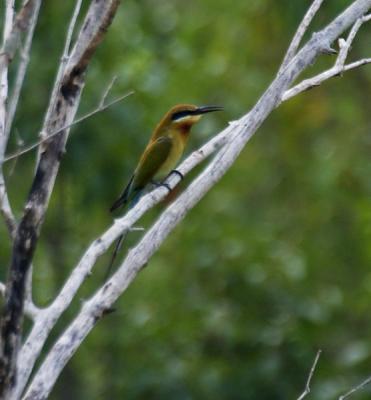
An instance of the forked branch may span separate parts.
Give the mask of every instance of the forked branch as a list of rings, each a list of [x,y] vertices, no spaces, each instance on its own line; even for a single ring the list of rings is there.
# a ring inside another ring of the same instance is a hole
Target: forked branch
[[[13,246],[11,263],[7,285],[5,305],[1,321],[0,362],[0,397],[11,398],[17,389],[17,368],[16,361],[18,356],[22,327],[27,278],[43,221],[68,136],[69,129],[67,128],[46,142],[43,147],[39,158],[34,179],[30,190],[24,214],[17,229]],[[84,22],[65,66],[55,84],[56,89],[51,99],[42,130],[46,137],[51,132],[73,122],[85,81],[85,72],[90,60],[111,22],[119,4],[119,0],[95,0],[89,7]],[[15,33],[6,44],[3,60],[7,62],[12,59],[13,51],[13,38],[18,40]],[[26,4],[34,5],[36,0],[29,0]],[[68,33],[66,41],[69,49],[70,36]],[[17,28],[22,20],[16,19]]]
[[[297,400],[302,400],[310,393],[311,389],[310,385],[319,360],[320,356],[322,352],[321,350],[318,350],[308,376],[306,383],[305,388],[301,395],[299,396]]]

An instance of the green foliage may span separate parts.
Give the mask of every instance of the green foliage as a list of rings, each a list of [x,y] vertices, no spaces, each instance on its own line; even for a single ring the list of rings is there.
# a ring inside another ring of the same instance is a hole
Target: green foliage
[[[370,374],[371,357],[369,311],[371,288],[371,174],[369,116],[370,67],[364,67],[293,99],[277,109],[251,141],[229,173],[184,220],[117,304],[117,311],[100,322],[63,373],[51,398],[98,399],[294,399],[301,393],[317,349],[324,350],[312,384],[313,398],[329,400]],[[190,146],[196,148],[232,120],[248,110],[274,77],[284,52],[309,2],[264,0],[206,0],[202,1],[128,0],[123,3],[115,21],[91,65],[80,113],[93,108],[113,75],[119,76],[111,97],[133,89],[136,95],[74,127],[51,202],[35,259],[35,297],[40,305],[49,303],[89,243],[110,224],[109,207],[126,182],[152,129],[164,112],[174,103],[222,104],[226,112],[213,115],[195,127]],[[35,139],[50,92],[72,2],[45,2],[36,34],[30,70],[15,123],[16,130],[27,143]],[[12,175],[8,177],[11,199],[19,216],[32,174],[34,158],[29,154],[19,160]],[[79,309],[79,299],[89,296],[102,280],[109,256],[103,259],[54,334],[58,334]],[[318,28],[330,20],[348,1],[327,2],[313,25]],[[368,27],[364,27],[351,52],[354,59],[369,55]],[[8,264],[9,244],[2,240],[0,258],[3,266]],[[333,57],[325,56],[310,70],[311,74],[333,62]],[[146,228],[163,209],[161,205],[140,223]],[[134,233],[126,246],[132,246],[141,236]],[[369,390],[356,398],[370,398]],[[15,134],[10,148],[15,148]]]

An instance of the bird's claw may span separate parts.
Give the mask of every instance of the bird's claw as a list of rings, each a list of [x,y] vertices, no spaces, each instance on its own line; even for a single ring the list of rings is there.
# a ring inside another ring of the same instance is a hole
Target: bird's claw
[[[169,184],[162,182],[158,182],[152,181],[152,183],[156,188],[161,187],[165,187],[169,192],[169,194],[172,190],[170,186],[169,185]]]
[[[179,171],[175,169],[173,170],[168,174],[167,178],[168,178],[173,174],[177,175],[182,180],[184,179],[184,175]]]

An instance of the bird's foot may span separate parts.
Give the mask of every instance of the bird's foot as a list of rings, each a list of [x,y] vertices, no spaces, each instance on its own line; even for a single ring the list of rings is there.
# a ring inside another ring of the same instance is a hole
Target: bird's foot
[[[184,179],[184,175],[179,171],[175,169],[174,170],[170,171],[169,175],[168,173],[167,179],[173,174],[178,175],[182,181]]]
[[[151,182],[156,188],[159,187],[165,187],[169,192],[169,194],[172,190],[168,183],[160,182],[153,181]]]

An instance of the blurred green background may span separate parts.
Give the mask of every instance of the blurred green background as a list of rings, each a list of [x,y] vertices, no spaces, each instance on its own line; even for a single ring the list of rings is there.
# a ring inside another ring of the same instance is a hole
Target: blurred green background
[[[116,305],[118,310],[100,322],[62,373],[51,399],[296,399],[302,391],[317,350],[324,350],[312,384],[311,399],[332,399],[371,374],[371,202],[370,113],[371,67],[364,67],[333,80],[282,105],[268,119],[221,182],[217,184],[177,228]],[[173,103],[222,104],[226,112],[213,114],[195,126],[188,151],[197,148],[228,123],[248,111],[274,77],[289,41],[311,1],[241,0],[127,0],[122,3],[113,24],[90,66],[79,115],[94,108],[114,74],[118,77],[110,98],[135,89],[135,95],[74,127],[59,174],[35,258],[34,295],[38,305],[48,305],[89,243],[113,222],[107,210],[126,182],[155,124]],[[72,1],[44,3],[36,32],[31,62],[8,151],[15,150],[17,136],[28,143],[35,140],[45,111],[73,5]],[[6,168],[11,201],[19,218],[32,177],[35,154],[28,154]],[[104,256],[79,293],[75,302],[54,331],[47,349],[80,308],[82,299],[89,297],[102,282],[109,255]],[[319,30],[351,1],[328,0],[312,25]],[[370,26],[363,27],[353,46],[350,59],[370,56]],[[1,226],[0,262],[5,267],[9,262],[10,247],[5,228]],[[307,72],[308,77],[334,63],[334,56],[324,56]],[[139,223],[147,228],[167,205],[162,203]],[[141,238],[139,233],[131,235],[121,256]],[[370,399],[369,388],[353,398]],[[202,166],[181,184],[185,188]]]

